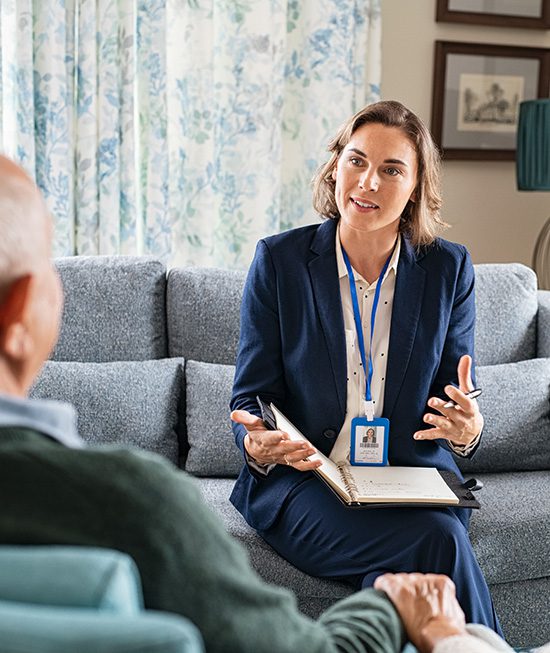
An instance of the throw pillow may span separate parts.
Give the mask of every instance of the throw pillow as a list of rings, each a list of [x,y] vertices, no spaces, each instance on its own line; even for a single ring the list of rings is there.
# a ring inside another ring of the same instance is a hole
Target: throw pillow
[[[243,457],[235,442],[231,428],[229,404],[231,395],[235,366],[191,361],[187,360],[185,369],[186,389],[187,435],[189,450],[185,467],[186,471],[198,476],[237,477],[243,465]]]
[[[78,415],[78,429],[82,438],[90,444],[119,444],[136,446],[163,455],[177,465],[179,456],[178,434],[180,421],[179,407],[183,381],[183,358],[144,361],[93,363],[48,361],[31,392],[31,397],[62,400],[74,404]]]
[[[458,459],[459,467],[466,472],[482,472],[544,470],[550,469],[550,357],[505,364],[476,367],[477,384],[484,390],[478,400],[485,423],[481,446],[472,459]]]

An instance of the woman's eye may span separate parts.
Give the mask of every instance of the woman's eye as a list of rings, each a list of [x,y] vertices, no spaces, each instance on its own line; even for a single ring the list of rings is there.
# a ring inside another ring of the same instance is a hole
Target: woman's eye
[[[400,173],[399,169],[395,168],[389,168],[385,171],[391,176],[396,176],[400,174]]]
[[[352,165],[359,165],[361,164],[361,160],[359,158],[355,157],[351,157],[349,160]]]

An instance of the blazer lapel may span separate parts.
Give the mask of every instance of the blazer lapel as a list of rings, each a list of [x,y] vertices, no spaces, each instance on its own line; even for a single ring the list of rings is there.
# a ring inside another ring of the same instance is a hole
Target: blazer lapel
[[[345,414],[347,397],[346,380],[346,348],[344,324],[335,250],[336,220],[327,220],[318,229],[311,245],[312,257],[308,265],[316,307],[322,327],[330,360],[338,400],[342,415],[342,421]]]
[[[403,238],[397,273],[393,304],[384,400],[384,415],[390,418],[408,366],[414,342],[420,315],[425,281],[425,271],[417,263],[417,259],[413,247],[407,239]]]

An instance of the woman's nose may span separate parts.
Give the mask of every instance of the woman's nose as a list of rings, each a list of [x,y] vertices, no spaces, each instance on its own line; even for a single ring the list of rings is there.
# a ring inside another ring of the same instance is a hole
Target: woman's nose
[[[360,178],[359,185],[362,190],[375,192],[374,191],[378,190],[379,184],[378,175],[374,172],[370,171],[366,171]]]

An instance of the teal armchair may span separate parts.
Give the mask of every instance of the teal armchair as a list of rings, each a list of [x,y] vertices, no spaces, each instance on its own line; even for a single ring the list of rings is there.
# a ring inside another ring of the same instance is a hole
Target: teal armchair
[[[164,613],[144,610],[140,578],[134,562],[126,555],[112,550],[75,547],[47,546],[0,546],[0,653],[145,653],[204,653],[201,635],[192,623],[180,616]]]

